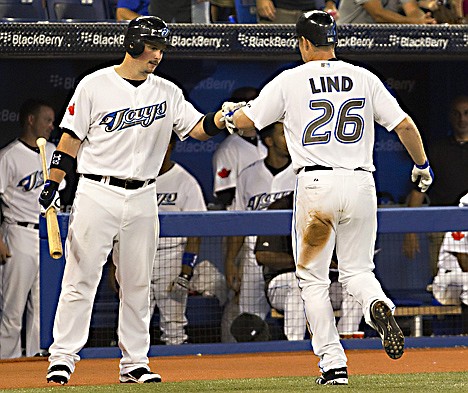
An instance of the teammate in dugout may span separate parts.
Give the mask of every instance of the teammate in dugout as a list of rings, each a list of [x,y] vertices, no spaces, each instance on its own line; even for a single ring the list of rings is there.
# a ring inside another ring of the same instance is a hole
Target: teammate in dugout
[[[468,334],[468,231],[459,231],[455,232],[449,232],[445,234],[440,250],[438,262],[438,271],[433,281],[432,286],[433,295],[441,304],[448,305],[461,305],[462,313],[462,334]]]
[[[168,345],[184,344],[189,340],[184,328],[187,324],[186,311],[188,292],[190,284],[198,258],[201,238],[197,237],[184,238],[180,237],[166,237],[160,238],[154,264],[151,285],[151,295],[150,306],[152,315],[156,306],[159,310],[160,318],[161,340]],[[157,194],[159,211],[207,211],[200,185],[190,173],[180,165],[171,160],[171,152],[176,143],[175,135],[174,133],[157,179]]]
[[[362,305],[366,322],[378,331],[387,355],[393,359],[401,358],[404,350],[404,337],[393,316],[394,304],[385,294],[374,274],[373,258],[377,227],[376,212],[377,208],[372,159],[375,120],[389,131],[394,130],[415,163],[411,176],[425,192],[432,182],[433,175],[418,130],[410,116],[405,113],[377,77],[367,70],[336,59],[334,50],[337,40],[335,20],[324,11],[309,11],[297,20],[296,28],[301,56],[305,64],[283,72],[265,86],[257,98],[240,109],[239,104],[223,103],[223,109],[227,127],[251,133],[283,118],[286,141],[297,176],[292,231],[296,272],[304,302],[306,315],[312,334],[312,345],[323,374],[315,381],[319,384],[348,384],[347,359],[339,339],[329,295],[329,263],[336,244],[340,281],[347,291]]]
[[[235,203],[235,210],[247,210],[251,211],[266,210],[271,203],[284,196],[293,192],[295,181],[294,173],[284,137],[283,126],[281,122],[277,122],[266,127],[259,132],[263,143],[267,148],[267,156],[263,159],[255,161],[240,172],[237,181]],[[254,252],[256,236],[241,237],[232,237],[232,244],[227,253],[225,263],[227,282],[239,282],[239,309],[240,313],[254,314],[264,320],[270,309],[264,290],[265,283],[263,277],[262,268],[258,265]],[[236,257],[239,253],[241,260],[241,266],[237,269],[236,262]]]
[[[61,291],[53,328],[54,341],[50,348],[50,366],[46,375],[47,381],[66,385],[80,358],[77,354],[87,341],[93,302],[103,268],[114,241],[118,241],[119,260],[116,270],[120,299],[118,330],[119,346],[122,352],[119,379],[121,383],[140,383],[161,382],[161,376],[150,371],[148,364],[150,308],[150,284],[159,231],[155,176],[159,171],[173,131],[183,140],[189,136],[204,141],[225,129],[221,111],[203,116],[185,99],[181,90],[174,84],[153,74],[170,44],[169,29],[164,21],[157,17],[147,16],[134,19],[129,24],[124,38],[125,57],[119,65],[104,68],[88,75],[79,83],[67,108],[60,126],[65,131],[51,160],[50,180],[45,185],[39,199],[44,210],[48,209],[57,197],[57,187],[77,157],[77,170],[80,177],[70,217],[70,225],[65,248],[66,262]]]
[[[38,223],[40,210],[37,201],[44,182],[39,151],[36,145],[36,139],[40,137],[48,139],[54,127],[55,112],[49,104],[42,100],[28,99],[22,105],[19,112],[19,120],[22,130],[20,136],[0,151],[0,193],[3,222],[0,229],[0,359],[17,358],[22,357],[21,332],[23,325],[23,314],[25,314],[25,356],[33,356],[40,353],[39,334],[39,251]],[[50,158],[54,150],[53,143],[46,143],[46,155]]]

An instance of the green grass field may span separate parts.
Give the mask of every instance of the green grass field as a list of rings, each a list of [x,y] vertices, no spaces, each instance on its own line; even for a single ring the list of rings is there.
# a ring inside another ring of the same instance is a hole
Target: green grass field
[[[437,392],[468,392],[468,372],[455,372],[451,373],[428,373],[385,375],[351,376],[349,386],[320,386],[315,384],[315,378],[309,377],[222,380],[210,381],[196,381],[140,385],[129,384],[125,385],[83,386],[60,386],[37,389],[20,389],[2,390],[2,392],[20,393],[43,393],[48,392],[83,393],[134,392],[140,393],[167,392],[218,392],[222,393],[255,392],[271,392],[294,393],[313,391],[324,391],[337,390],[351,392],[363,392],[384,393],[395,392],[402,393],[409,392],[413,393],[420,392],[430,393]]]

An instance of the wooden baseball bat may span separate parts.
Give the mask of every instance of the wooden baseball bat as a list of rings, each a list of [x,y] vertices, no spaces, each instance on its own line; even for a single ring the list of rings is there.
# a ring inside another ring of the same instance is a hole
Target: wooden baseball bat
[[[49,253],[52,258],[57,259],[61,258],[63,254],[61,239],[60,233],[58,225],[57,213],[55,207],[51,206],[46,212],[45,216],[47,225],[47,231],[49,247]],[[36,144],[40,150],[40,154],[43,172],[44,182],[48,179],[48,175],[46,154],[45,150],[46,140],[45,138],[39,138],[36,140]]]

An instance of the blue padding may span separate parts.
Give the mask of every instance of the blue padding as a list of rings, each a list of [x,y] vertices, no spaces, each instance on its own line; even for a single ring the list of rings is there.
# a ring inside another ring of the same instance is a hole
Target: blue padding
[[[413,299],[404,299],[396,298],[392,300],[396,307],[409,307],[416,306],[414,307],[422,306],[424,303],[421,301]]]
[[[161,229],[161,236],[226,236],[249,235],[274,235],[287,234],[291,232],[292,212],[285,210],[278,210],[274,211],[234,211],[184,212],[161,212],[159,216]],[[468,208],[448,207],[423,207],[419,208],[384,208],[378,209],[378,233],[431,232],[442,232],[456,230],[468,230]],[[69,214],[59,213],[58,217],[61,234],[65,238],[68,228]],[[40,217],[40,238],[47,238],[45,219]]]
[[[297,341],[285,341],[275,341],[248,343],[226,343],[204,344],[188,344],[177,346],[151,346],[149,353],[150,357],[172,356],[185,355],[217,355],[247,353],[281,352],[312,351],[311,342],[307,340]],[[451,337],[423,337],[415,338],[411,337],[405,338],[405,348],[441,348],[462,346],[466,346],[466,337],[458,336]],[[341,340],[345,350],[381,350],[383,354],[381,339],[377,338],[367,338],[363,339]],[[80,353],[81,358],[119,358],[121,355],[120,349],[115,348],[85,348]],[[311,360],[315,356],[311,353]]]

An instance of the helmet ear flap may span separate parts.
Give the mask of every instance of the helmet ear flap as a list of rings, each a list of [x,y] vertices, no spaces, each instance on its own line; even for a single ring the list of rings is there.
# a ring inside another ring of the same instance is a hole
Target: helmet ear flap
[[[130,54],[131,57],[136,58],[140,56],[143,52],[145,47],[145,44],[140,40],[136,39],[134,40],[129,40],[125,42],[125,46],[126,52]]]

